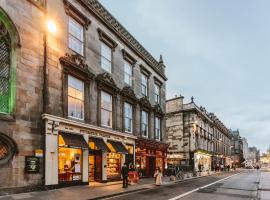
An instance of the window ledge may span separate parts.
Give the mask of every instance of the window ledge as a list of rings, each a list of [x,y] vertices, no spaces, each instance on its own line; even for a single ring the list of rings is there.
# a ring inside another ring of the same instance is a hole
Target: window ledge
[[[0,120],[13,122],[16,121],[15,116],[12,114],[10,114],[0,113]]]

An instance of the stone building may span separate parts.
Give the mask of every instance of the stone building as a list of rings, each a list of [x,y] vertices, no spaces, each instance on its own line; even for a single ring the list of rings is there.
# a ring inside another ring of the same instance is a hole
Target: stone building
[[[244,161],[243,146],[243,141],[241,136],[240,135],[239,130],[234,130],[236,131],[231,131],[232,141],[231,139],[232,151],[232,157],[233,163],[237,166],[241,166]]]
[[[247,160],[253,161],[252,162],[255,167],[256,163],[260,161],[260,150],[259,150],[255,147],[249,147],[248,150]]]
[[[199,167],[203,171],[213,170],[213,168],[217,163],[221,164],[221,163],[225,164],[226,159],[229,163],[230,155],[230,140],[228,134],[227,136],[228,131],[225,126],[221,123],[213,113],[208,113],[204,107],[198,107],[194,102],[193,96],[190,103],[184,104],[183,101],[184,97],[180,96],[166,101],[166,125],[167,141],[169,144],[167,160],[169,166],[179,165],[188,170],[193,170],[198,171]]]
[[[0,55],[0,113],[0,171],[1,177],[0,188],[9,187],[34,187],[41,186],[56,187],[63,185],[88,184],[90,180],[103,182],[120,178],[120,169],[124,162],[135,164],[142,176],[151,176],[156,166],[164,169],[167,145],[163,142],[165,138],[165,122],[164,118],[165,106],[166,84],[165,67],[162,57],[158,61],[112,16],[97,0],[46,0],[24,0],[20,1],[12,0],[2,0],[0,4],[0,25],[1,30],[0,41],[1,50]]]

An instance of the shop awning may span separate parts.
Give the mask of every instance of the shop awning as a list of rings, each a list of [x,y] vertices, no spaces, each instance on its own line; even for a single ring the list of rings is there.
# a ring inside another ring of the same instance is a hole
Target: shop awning
[[[98,149],[103,151],[110,152],[110,150],[102,138],[92,137],[90,137],[89,140],[94,142],[96,146]]]
[[[108,140],[108,141],[113,147],[117,153],[128,154],[129,154],[129,153],[125,146],[120,142]]]
[[[60,135],[61,135],[63,139],[65,144],[64,145],[64,146],[72,148],[78,148],[87,149],[89,148],[87,143],[82,135],[73,134],[64,132],[61,132]]]

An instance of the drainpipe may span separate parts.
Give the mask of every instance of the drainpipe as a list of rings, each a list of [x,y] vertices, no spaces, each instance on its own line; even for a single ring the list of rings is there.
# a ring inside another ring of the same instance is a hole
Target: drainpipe
[[[43,100],[43,114],[47,113],[47,97],[48,99],[47,93],[48,95],[47,86],[47,31],[45,27],[44,29],[43,38],[43,42],[44,50],[43,48],[44,53],[43,62]],[[41,118],[42,122],[43,134],[43,141],[42,145],[43,153],[43,167],[42,184],[44,188],[45,186],[45,171],[46,163],[45,165],[46,157],[46,121],[42,119]],[[44,16],[45,22],[47,19],[47,4],[45,0],[44,2]]]

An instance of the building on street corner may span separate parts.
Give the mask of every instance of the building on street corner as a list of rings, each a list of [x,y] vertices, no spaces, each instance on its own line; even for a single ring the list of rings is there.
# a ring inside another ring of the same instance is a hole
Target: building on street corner
[[[124,162],[135,165],[139,169],[141,176],[152,176],[156,167],[160,167],[164,172],[168,145],[165,142],[165,107],[166,85],[165,66],[162,56],[157,60],[96,0],[61,0],[57,1],[33,0],[5,0],[0,2],[0,60],[1,64],[0,73],[0,171],[1,179],[6,181],[0,181],[0,189],[7,187],[19,188],[58,187],[73,185],[87,184],[91,181],[104,182],[121,179],[121,167]]]
[[[229,131],[213,113],[208,113],[205,108],[196,105],[192,96],[191,102],[186,104],[183,103],[184,96],[180,96],[166,101],[166,123],[167,141],[169,145],[167,158],[168,166],[174,166],[176,165],[180,166],[184,169],[195,171],[208,171],[213,170],[217,164],[230,164],[230,138]]]

